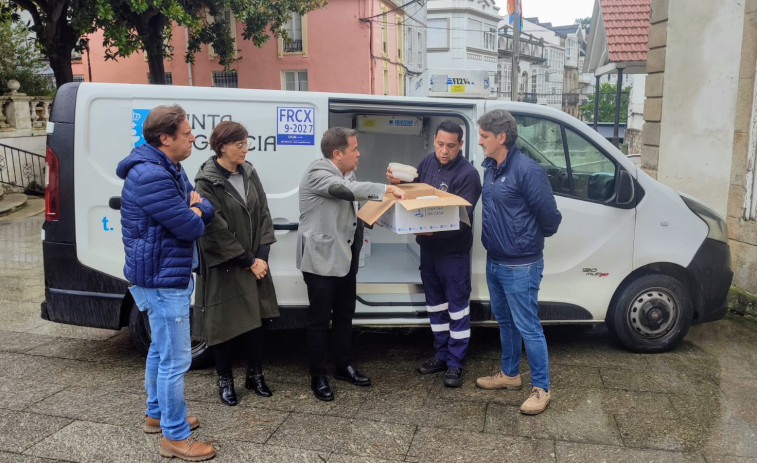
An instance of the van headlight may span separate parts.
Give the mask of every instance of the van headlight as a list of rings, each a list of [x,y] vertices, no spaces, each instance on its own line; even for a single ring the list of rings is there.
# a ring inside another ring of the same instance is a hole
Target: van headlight
[[[729,235],[728,234],[727,223],[712,209],[706,206],[700,202],[690,197],[680,195],[683,200],[690,210],[705,222],[709,228],[709,232],[707,237],[728,244]]]

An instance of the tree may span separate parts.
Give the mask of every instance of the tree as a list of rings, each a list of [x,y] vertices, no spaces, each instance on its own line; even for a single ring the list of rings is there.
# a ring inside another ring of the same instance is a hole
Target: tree
[[[600,122],[614,122],[615,118],[615,107],[617,86],[606,81],[600,85],[598,120]],[[590,94],[586,103],[579,107],[583,120],[587,122],[593,122],[594,118],[595,94]],[[624,124],[627,120],[629,99],[629,91],[622,91],[621,96],[620,116],[619,121]]]
[[[92,0],[12,0],[0,3],[0,13],[7,19],[18,20],[17,10],[22,9],[28,11],[32,18],[32,24],[27,28],[35,34],[37,45],[42,55],[46,57],[52,69],[58,86],[73,80],[71,65],[71,55],[74,50],[81,46],[80,39],[83,35],[93,30],[93,15]]]
[[[585,28],[589,29],[591,22],[591,17],[587,17],[583,18],[576,18],[574,24],[579,24]]]
[[[4,85],[10,78],[19,81],[21,91],[28,94],[37,96],[51,94],[51,89],[47,80],[38,73],[44,66],[40,60],[38,50],[33,41],[29,39],[28,29],[18,21],[5,20],[0,23],[0,85]]]
[[[188,50],[184,58],[188,63],[193,61],[202,44],[211,44],[221,63],[227,70],[237,58],[234,40],[230,33],[230,25],[224,18],[223,12],[227,9],[231,11],[231,18],[242,23],[243,27],[242,37],[260,47],[272,36],[287,36],[284,27],[291,12],[302,14],[325,5],[325,0],[94,0],[96,11],[95,25],[104,30],[104,44],[106,48],[106,60],[129,56],[140,49],[146,53],[152,84],[165,84],[164,59],[173,57],[173,49],[170,45],[171,36],[174,25],[187,27],[189,37]]]

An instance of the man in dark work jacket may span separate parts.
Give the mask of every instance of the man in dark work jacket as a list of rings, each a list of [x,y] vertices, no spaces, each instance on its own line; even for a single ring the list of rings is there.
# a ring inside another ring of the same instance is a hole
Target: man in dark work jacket
[[[461,387],[464,363],[470,337],[469,299],[471,291],[471,252],[473,237],[471,226],[461,220],[459,230],[418,234],[416,240],[421,250],[421,277],[424,287],[427,309],[434,338],[435,355],[419,367],[419,373],[428,374],[446,370],[444,382],[447,387]],[[434,152],[428,154],[419,164],[417,182],[426,183],[437,189],[451,193],[466,199],[472,205],[466,209],[472,225],[472,212],[481,194],[481,183],[479,173],[464,157],[459,155],[463,145],[463,131],[459,124],[446,119],[437,127],[434,139]],[[399,183],[388,168],[386,177],[393,183]]]

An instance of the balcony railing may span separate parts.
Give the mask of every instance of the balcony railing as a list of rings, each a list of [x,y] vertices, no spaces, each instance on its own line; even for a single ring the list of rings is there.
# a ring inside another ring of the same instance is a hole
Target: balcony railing
[[[303,51],[303,40],[286,40],[283,44],[283,51],[287,53],[294,53]]]
[[[580,94],[578,93],[563,93],[562,98],[563,96],[563,105],[578,105],[579,103],[579,98]]]
[[[528,103],[537,103],[538,95],[535,93],[521,93],[522,97],[521,101]]]

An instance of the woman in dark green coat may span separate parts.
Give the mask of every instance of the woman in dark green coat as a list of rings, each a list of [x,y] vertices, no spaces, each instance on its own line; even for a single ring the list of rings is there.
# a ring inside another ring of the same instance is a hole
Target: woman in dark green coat
[[[214,352],[220,398],[224,404],[232,406],[237,403],[232,374],[232,364],[237,351],[241,351],[248,364],[245,387],[264,397],[272,396],[262,372],[263,338],[262,320],[279,316],[275,291],[267,263],[271,244],[275,242],[273,227],[265,193],[253,165],[246,161],[248,132],[240,123],[225,121],[217,125],[210,138],[210,146],[216,154],[203,163],[195,179],[196,190],[213,205],[216,215],[199,241],[201,269],[196,285],[194,324],[196,338],[204,339]]]

